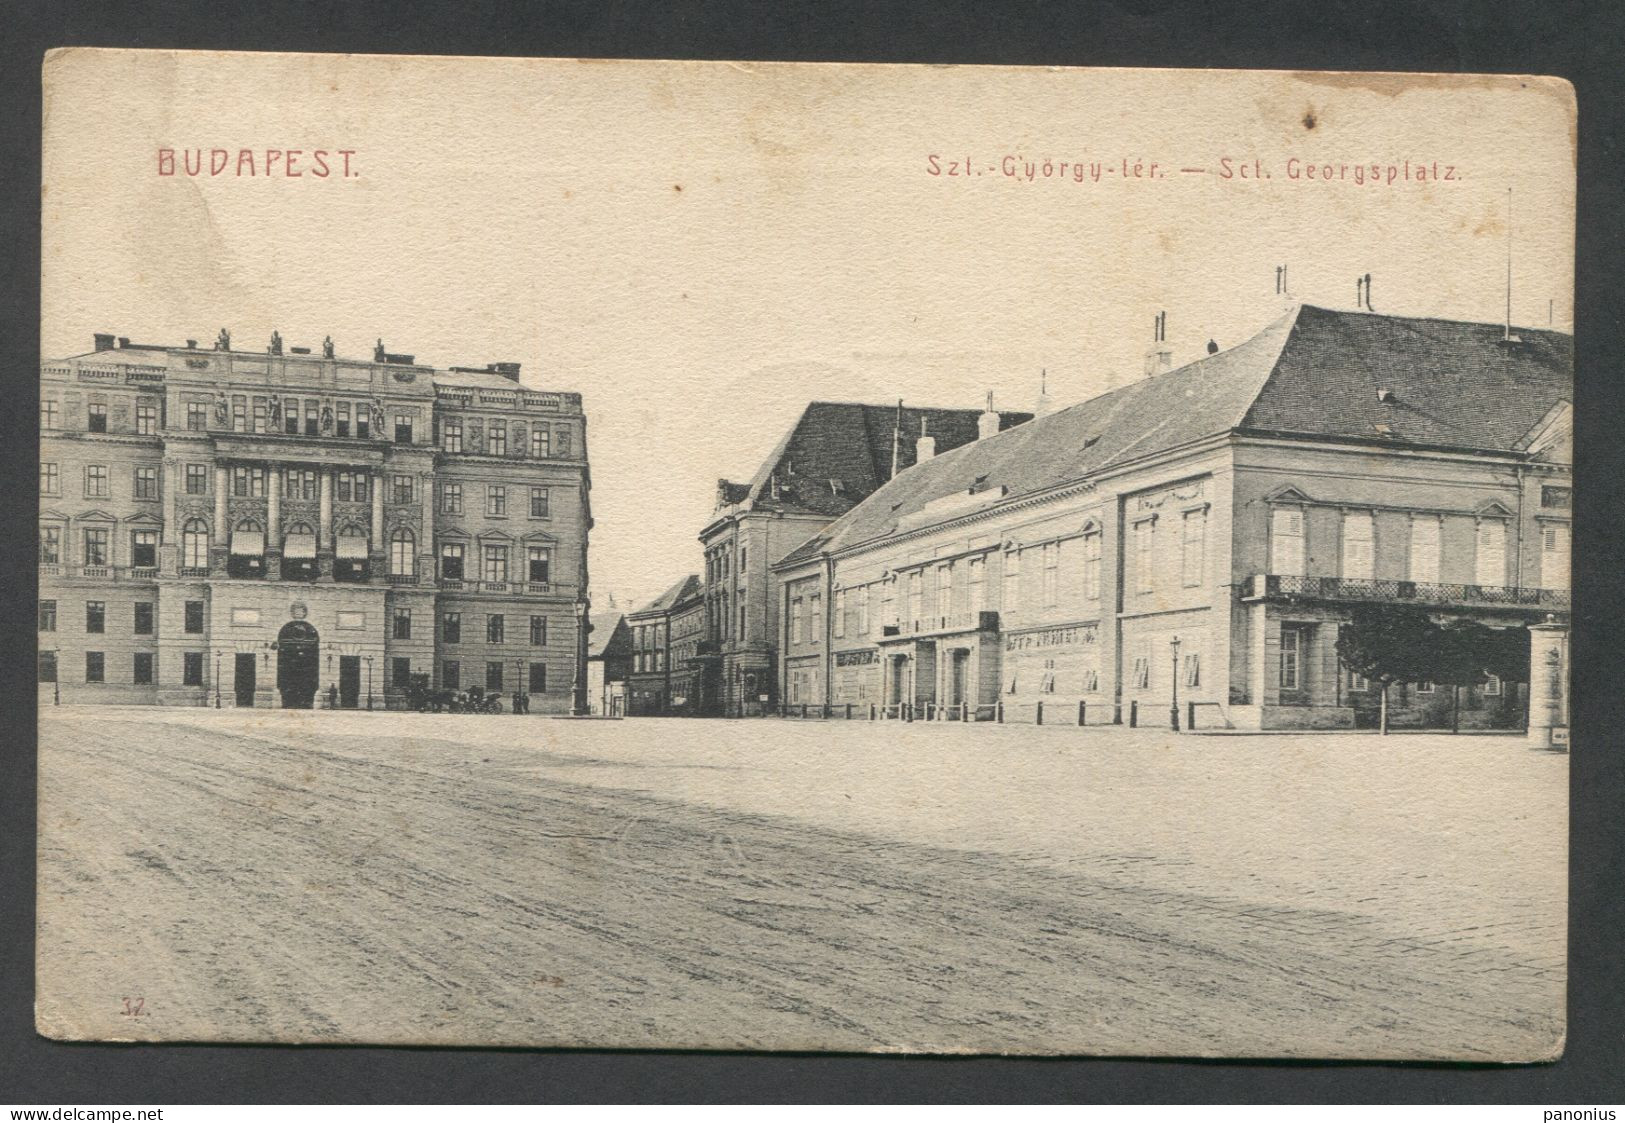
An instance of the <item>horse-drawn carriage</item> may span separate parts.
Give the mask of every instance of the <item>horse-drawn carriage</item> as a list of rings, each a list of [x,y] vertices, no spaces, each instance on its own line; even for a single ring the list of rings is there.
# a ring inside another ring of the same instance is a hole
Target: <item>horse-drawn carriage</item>
[[[409,707],[416,712],[449,713],[502,713],[504,708],[500,693],[487,691],[478,684],[472,684],[464,691],[445,689],[436,690],[431,687],[428,674],[412,675],[407,694]]]

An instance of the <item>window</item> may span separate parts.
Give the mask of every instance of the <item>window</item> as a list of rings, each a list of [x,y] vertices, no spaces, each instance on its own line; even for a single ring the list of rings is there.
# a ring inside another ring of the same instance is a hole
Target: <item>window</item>
[[[547,689],[547,665],[542,662],[530,662],[528,670],[529,677],[528,686],[529,692],[535,694],[545,693]]]
[[[158,470],[154,467],[137,467],[134,471],[134,498],[143,499],[152,499],[158,497]]]
[[[742,602],[738,604],[737,637],[740,641],[744,641],[748,640],[747,631],[746,605]],[[815,597],[813,604],[816,612],[818,601]]]
[[[450,645],[460,643],[461,619],[461,612],[445,612],[442,616],[442,641]]]
[[[954,577],[952,563],[938,566],[936,570],[935,612],[940,615],[945,615],[951,612],[953,596]]]
[[[486,666],[486,690],[500,693],[503,689],[503,665],[501,661],[487,661]]]
[[[898,622],[896,596],[895,577],[884,582],[882,586],[882,626],[891,625],[895,626]]]
[[[1541,508],[1570,510],[1572,502],[1572,489],[1568,487],[1554,486],[1541,486]]]
[[[184,632],[190,634],[201,634],[204,630],[204,602],[197,600],[189,600],[184,603]]]
[[[89,403],[88,408],[88,431],[94,433],[106,433],[108,429],[106,404],[100,403]]]
[[[1430,681],[1424,681],[1416,683],[1416,693],[1421,694],[1430,695],[1435,693],[1435,685]]]
[[[184,652],[183,657],[183,665],[182,684],[188,686],[203,686],[203,668],[204,664],[203,653],[199,652]]]
[[[547,584],[550,580],[550,548],[530,545],[527,549],[527,580],[532,583]]]
[[[63,529],[58,526],[42,526],[40,530],[40,563],[45,564],[60,564],[62,560],[62,541]]]
[[[505,456],[507,452],[507,429],[501,422],[492,422],[489,428],[487,450],[488,454],[495,456]]]
[[[106,607],[104,601],[86,601],[86,617],[85,632],[90,633],[105,633]]]
[[[1435,583],[1439,580],[1440,561],[1441,523],[1438,516],[1430,514],[1417,514],[1412,516],[1410,527],[1410,542],[1409,577],[1413,582]]]
[[[530,436],[530,453],[533,458],[544,458],[550,456],[550,430],[548,425],[538,423],[533,429]]]
[[[46,496],[55,496],[60,495],[60,469],[58,464],[42,462],[40,466],[40,494]]]
[[[1541,526],[1541,547],[1540,578],[1541,586],[1550,589],[1568,589],[1570,584],[1570,550],[1571,528],[1566,524],[1548,523]]]
[[[394,441],[398,444],[413,444],[413,419],[410,415],[402,414],[396,414],[394,418]]]
[[[142,435],[152,435],[157,432],[158,424],[158,409],[156,405],[145,404],[138,405],[135,412],[136,420],[136,433]]]
[[[1184,514],[1182,522],[1181,565],[1182,583],[1184,587],[1195,587],[1202,584],[1205,558],[1205,537],[1207,518],[1207,510],[1191,510]],[[1096,563],[1098,586],[1098,559]]]
[[[186,428],[191,431],[206,431],[208,427],[208,405],[203,402],[189,402],[187,406],[187,417]]]
[[[1342,576],[1347,579],[1360,580],[1371,580],[1374,574],[1374,533],[1372,513],[1367,511],[1347,512],[1343,515],[1342,554]]]
[[[1281,630],[1279,676],[1279,688],[1283,691],[1295,691],[1302,689],[1301,678],[1302,634],[1300,629],[1293,627],[1285,627]]]
[[[461,453],[463,449],[463,430],[461,420],[456,418],[447,418],[442,422],[441,439],[443,451],[450,453]]]
[[[1134,660],[1132,675],[1133,684],[1136,689],[1147,689],[1149,685],[1149,658],[1141,655]]]
[[[234,396],[232,400],[232,429],[236,432],[246,432],[248,427],[247,402],[245,396]]]
[[[150,530],[131,531],[131,566],[137,568],[155,568],[157,564],[158,532]]]
[[[413,502],[414,484],[412,476],[405,474],[394,474],[393,479],[393,502],[399,504],[407,504]]]
[[[1155,533],[1155,521],[1148,519],[1134,525],[1136,588],[1138,592],[1144,593],[1152,591],[1154,584],[1155,559],[1154,555]]]
[[[449,580],[462,580],[464,576],[464,556],[465,548],[462,543],[443,543],[441,550],[441,578]]]
[[[1043,548],[1042,560],[1043,566],[1042,586],[1043,604],[1047,607],[1055,606],[1058,602],[1059,586],[1059,560],[1060,548],[1059,543],[1046,543]]]
[[[240,497],[261,498],[265,493],[265,469],[261,467],[240,466],[233,467],[233,496]]]
[[[545,519],[550,517],[549,488],[534,486],[530,488],[530,517]]]
[[[1349,673],[1349,681],[1348,688],[1351,693],[1361,693],[1368,692],[1370,688],[1370,682],[1366,677],[1351,669]]]
[[[316,470],[308,469],[288,469],[285,476],[285,494],[292,499],[312,500],[318,498],[319,490],[319,482]],[[339,499],[346,500],[350,498],[350,491],[346,477],[351,473],[339,473]]]
[[[53,651],[40,651],[38,655],[39,679],[40,683],[56,683],[58,676],[57,652]]]
[[[460,662],[456,660],[444,660],[442,666],[442,688],[452,690],[460,690]]]
[[[1500,678],[1493,674],[1488,674],[1483,689],[1484,696],[1500,696],[1502,693],[1502,682]]]
[[[371,415],[369,403],[357,402],[355,406],[355,414],[356,436],[363,439],[370,438],[370,419]]]
[[[545,646],[547,642],[547,620],[545,616],[533,615],[529,617],[529,625],[530,645],[535,646]]]
[[[299,435],[299,425],[300,407],[298,398],[287,398],[284,403],[283,418],[284,432],[289,435]]]
[[[109,543],[110,531],[105,528],[86,528],[84,532],[84,545],[83,564],[87,566],[105,566],[109,564]]]
[[[145,652],[139,652],[133,654],[132,679],[133,683],[139,685],[151,685],[154,680],[154,654]]]
[[[442,486],[440,509],[442,513],[451,514],[461,514],[463,510],[463,491],[461,483],[448,482]]]
[[[390,575],[395,576],[412,576],[415,572],[415,540],[411,531],[404,527],[399,527],[391,534],[390,547]]]
[[[109,471],[106,465],[96,464],[86,465],[85,474],[85,484],[84,493],[86,497],[107,497],[109,493]]]
[[[506,513],[506,488],[502,485],[491,484],[487,486],[487,497],[486,512],[488,516],[503,517]]]
[[[188,463],[185,467],[185,493],[191,495],[202,495],[207,493],[208,487],[208,472],[206,464],[196,463]]]
[[[103,652],[95,651],[87,651],[85,655],[85,683],[101,683],[105,681],[105,657]]]
[[[803,599],[799,597],[792,598],[790,620],[792,644],[801,644],[803,636]]]
[[[870,586],[864,585],[858,590],[857,601],[857,634],[866,636],[869,632],[869,606]]]
[[[571,432],[569,428],[561,425],[556,431],[556,447],[557,455],[561,457],[567,457],[571,455]]]
[[[821,594],[815,593],[809,597],[810,632],[808,640],[813,643],[822,643],[824,639],[824,629],[823,604]],[[739,606],[740,639],[744,640],[745,606],[742,602]]]
[[[411,608],[395,608],[393,614],[393,638],[399,640],[406,640],[411,638]]]
[[[313,399],[307,399],[305,405],[305,436],[317,436],[320,432],[320,403]]]
[[[57,628],[57,601],[53,600],[40,600],[38,607],[38,631],[43,632],[55,632]]]
[[[1083,568],[1082,581],[1084,597],[1089,600],[1098,600],[1100,595],[1101,535],[1098,531],[1086,534],[1083,539]]]
[[[975,618],[985,607],[985,557],[974,557],[967,561],[967,609],[973,618],[972,623],[976,623]]]
[[[404,691],[410,689],[411,673],[411,661],[409,657],[391,657],[391,684],[397,691]]]
[[[252,405],[252,432],[258,434],[267,432],[268,407],[265,399],[256,397]]]
[[[908,575],[907,601],[909,614],[908,619],[912,622],[918,622],[923,616],[923,575],[921,570],[915,570]]]
[[[368,474],[364,472],[339,472],[335,477],[336,497],[341,501],[365,502],[368,498]],[[304,498],[311,498],[309,494]]]
[[[207,525],[200,519],[193,518],[184,525],[182,536],[182,567],[200,569],[208,566],[209,536]]]
[[[487,614],[487,644],[503,644],[505,636],[505,617],[501,614]]]
[[[484,581],[500,583],[508,581],[508,570],[509,552],[507,546],[498,544],[486,544],[483,549],[482,562],[482,576]]]
[[[1279,575],[1304,576],[1306,559],[1304,536],[1304,514],[1302,508],[1274,508],[1271,513],[1270,572]]]
[[[336,406],[336,435],[340,437],[349,437],[351,430],[351,404],[346,401],[339,401]]]
[[[41,403],[40,424],[43,429],[54,429],[59,427],[59,405],[54,399],[42,399]]]
[[[834,591],[833,598],[833,613],[832,624],[834,637],[841,638],[845,637],[846,626],[847,592],[843,589]]]
[[[1476,539],[1477,545],[1475,564],[1475,582],[1481,586],[1503,586],[1506,580],[1506,523],[1498,519],[1481,519],[1478,524]]]
[[[1184,656],[1183,664],[1184,676],[1184,685],[1188,687],[1200,687],[1200,656],[1196,653],[1189,653]]]

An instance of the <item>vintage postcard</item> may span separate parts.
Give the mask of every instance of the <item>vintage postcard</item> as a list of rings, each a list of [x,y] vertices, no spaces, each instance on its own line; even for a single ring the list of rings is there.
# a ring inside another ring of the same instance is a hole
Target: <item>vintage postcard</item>
[[[1564,1049],[1575,101],[1567,82],[1542,77],[277,55],[67,49],[46,57],[39,474],[39,1032],[60,1039],[1540,1061]]]

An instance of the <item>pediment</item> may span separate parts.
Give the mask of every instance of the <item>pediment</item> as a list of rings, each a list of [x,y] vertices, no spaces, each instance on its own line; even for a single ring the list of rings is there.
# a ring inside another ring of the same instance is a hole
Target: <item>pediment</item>
[[[531,543],[543,543],[551,545],[558,541],[555,537],[541,530],[535,530],[523,536],[522,542]]]
[[[162,518],[150,512],[141,512],[130,516],[122,521],[128,524],[162,525]]]
[[[42,521],[70,521],[71,516],[67,513],[54,508],[43,509],[39,513],[39,519]]]
[[[75,517],[79,521],[102,522],[116,523],[118,519],[108,512],[96,509],[81,513]]]
[[[499,529],[489,529],[480,533],[478,537],[483,541],[504,541],[511,542],[515,540],[512,534]]]
[[[1297,487],[1290,485],[1283,485],[1271,491],[1265,495],[1265,501],[1271,503],[1294,504],[1308,504],[1313,502],[1310,496]]]
[[[1490,518],[1501,519],[1513,517],[1515,513],[1497,500],[1489,500],[1477,505],[1474,509],[1475,515],[1480,518]]]

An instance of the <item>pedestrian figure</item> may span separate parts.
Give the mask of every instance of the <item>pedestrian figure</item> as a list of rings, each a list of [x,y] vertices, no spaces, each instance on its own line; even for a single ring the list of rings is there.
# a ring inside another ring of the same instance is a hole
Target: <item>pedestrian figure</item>
[[[330,684],[328,692],[328,701],[330,710],[338,708],[338,689],[336,684]]]

